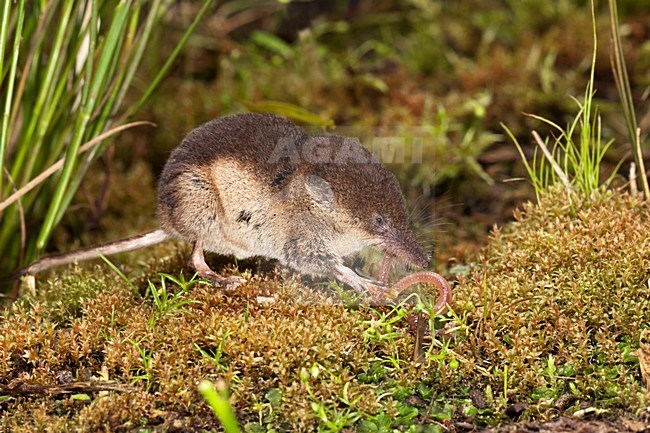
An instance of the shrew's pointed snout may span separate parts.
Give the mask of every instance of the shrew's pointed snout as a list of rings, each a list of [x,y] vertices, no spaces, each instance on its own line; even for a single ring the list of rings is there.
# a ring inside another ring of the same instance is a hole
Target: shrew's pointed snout
[[[383,244],[386,250],[395,256],[400,257],[413,265],[419,266],[425,268],[429,266],[430,255],[423,247],[411,230],[408,229],[403,231],[395,231],[385,238]]]
[[[416,250],[412,256],[410,261],[415,264],[423,268],[427,268],[429,264],[430,254],[425,251],[418,242],[416,245]]]
[[[430,258],[430,254],[425,250],[413,232],[409,228],[399,236],[403,241],[403,245],[406,253],[404,258],[406,259],[414,265],[424,268],[428,267]]]

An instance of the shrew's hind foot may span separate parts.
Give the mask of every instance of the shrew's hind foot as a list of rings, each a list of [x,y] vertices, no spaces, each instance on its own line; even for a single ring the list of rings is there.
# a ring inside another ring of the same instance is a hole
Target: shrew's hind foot
[[[206,264],[203,252],[202,241],[195,241],[189,262],[189,264],[198,274],[202,278],[211,282],[215,287],[219,287],[228,290],[233,290],[245,283],[246,279],[237,276],[223,277],[215,272]]]
[[[209,281],[215,286],[229,291],[234,290],[244,284],[247,280],[243,278],[238,276],[224,277],[211,270],[207,272],[199,272],[199,276],[204,279]]]

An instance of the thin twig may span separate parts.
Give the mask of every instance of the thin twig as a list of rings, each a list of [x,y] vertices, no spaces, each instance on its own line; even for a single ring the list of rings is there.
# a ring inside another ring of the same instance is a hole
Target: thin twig
[[[639,347],[635,353],[639,360],[639,367],[641,375],[642,381],[649,392],[650,392],[650,343],[647,342],[647,339],[650,338],[650,331],[647,329],[641,333],[639,340]]]
[[[413,353],[413,363],[421,363],[424,359],[424,352],[423,345],[425,334],[427,327],[428,321],[425,321],[424,316],[422,312],[418,312],[415,316],[416,324],[416,330]]]
[[[94,230],[98,228],[102,217],[108,206],[111,184],[113,163],[115,154],[115,146],[112,142],[106,149],[102,158],[104,174],[104,178],[99,192],[94,200],[90,196],[88,199],[91,211],[87,220],[88,227],[90,230]]]
[[[66,158],[62,158],[55,163],[6,199],[0,203],[0,212],[1,212],[14,202],[41,183],[50,176],[63,167]],[[117,127],[103,133],[89,141],[80,147],[78,153],[79,154],[86,152],[98,143],[122,131],[136,126],[147,125],[155,126],[154,123],[147,121],[137,121],[122,125]]]
[[[630,193],[635,198],[638,194],[637,178],[636,169],[636,164],[633,162],[631,162],[630,167],[629,173]]]
[[[7,385],[0,384],[0,395],[16,396],[64,394],[79,393],[89,393],[103,391],[130,392],[134,389],[114,381],[101,381],[79,382],[61,385],[37,385],[29,384],[19,381],[13,381]]]
[[[573,190],[569,180],[566,175],[561,168],[557,163],[553,157],[549,150],[539,135],[536,131],[532,131],[532,134],[536,141],[539,147],[540,147],[551,166],[558,176],[564,185],[566,189],[570,194]]]
[[[639,170],[644,191],[645,199],[650,201],[650,188],[648,183],[648,179],[643,158],[641,146],[641,129],[637,127],[636,132],[636,141],[635,146],[637,154],[637,158],[639,166]]]
[[[21,235],[21,245],[19,257],[19,265],[21,268],[24,260],[24,253],[26,242],[26,225],[25,221],[24,210],[20,201],[18,203],[18,209],[20,221]],[[8,169],[4,166],[4,173],[7,179],[14,191],[17,191],[15,183]]]

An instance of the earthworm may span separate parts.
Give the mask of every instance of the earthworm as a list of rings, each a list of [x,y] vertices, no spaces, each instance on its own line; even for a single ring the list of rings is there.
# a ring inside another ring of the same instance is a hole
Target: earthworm
[[[394,290],[400,293],[413,285],[423,283],[430,283],[436,286],[439,292],[439,298],[434,307],[434,312],[437,314],[445,314],[448,310],[448,306],[452,301],[451,289],[447,281],[440,274],[429,271],[424,271],[408,275],[397,282],[392,288]]]
[[[391,287],[391,295],[400,294],[411,286],[416,284],[427,283],[431,283],[436,286],[439,292],[439,298],[434,307],[435,314],[443,314],[448,311],[448,306],[452,300],[451,289],[448,282],[440,274],[429,271],[423,271],[408,275],[400,280]],[[387,285],[390,272],[390,267],[392,260],[392,256],[386,255],[382,262],[380,274],[380,281]]]

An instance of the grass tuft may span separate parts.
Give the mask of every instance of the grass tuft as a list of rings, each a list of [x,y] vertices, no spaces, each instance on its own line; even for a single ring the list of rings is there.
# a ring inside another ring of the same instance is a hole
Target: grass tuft
[[[573,200],[576,193],[589,197],[602,187],[608,187],[624,160],[621,160],[607,179],[601,181],[601,166],[607,152],[613,143],[613,139],[605,143],[602,142],[602,133],[601,118],[594,104],[595,90],[594,86],[597,54],[597,38],[595,8],[592,0],[591,7],[593,46],[590,73],[582,102],[574,99],[578,107],[578,112],[571,123],[564,128],[551,120],[540,116],[529,114],[531,118],[541,121],[552,128],[556,136],[552,139],[553,145],[549,146],[549,139],[542,140],[536,130],[532,133],[538,147],[542,152],[543,158],[539,157],[536,148],[532,163],[528,162],[522,147],[512,132],[502,123],[501,125],[515,144],[524,162],[528,175],[531,180],[538,198],[559,183],[565,188],[569,201]],[[622,68],[624,73],[624,63],[616,63],[615,76],[620,80],[627,80],[627,75],[617,71]],[[618,22],[614,19],[615,9],[613,11],[612,25],[618,32]],[[635,157],[637,146],[633,145]],[[627,82],[627,89],[629,95],[629,82]],[[645,172],[641,176],[645,180]],[[625,86],[622,81],[619,86]]]
[[[175,58],[196,23],[206,12],[212,2],[206,1],[198,15],[152,83],[147,86],[140,101],[132,107],[125,107],[125,94],[130,87],[155,27],[162,25],[161,17],[171,7],[170,3],[156,0],[145,6],[139,2],[110,2],[103,0],[80,2],[70,0],[31,2],[28,8],[23,0],[16,2],[4,2],[0,29],[0,86],[4,91],[0,137],[0,246],[5,258],[0,265],[0,275],[6,275],[35,258],[44,251],[90,166],[107,147],[109,138],[126,127],[125,120],[131,118],[152,93]],[[143,123],[129,123],[128,128]]]

